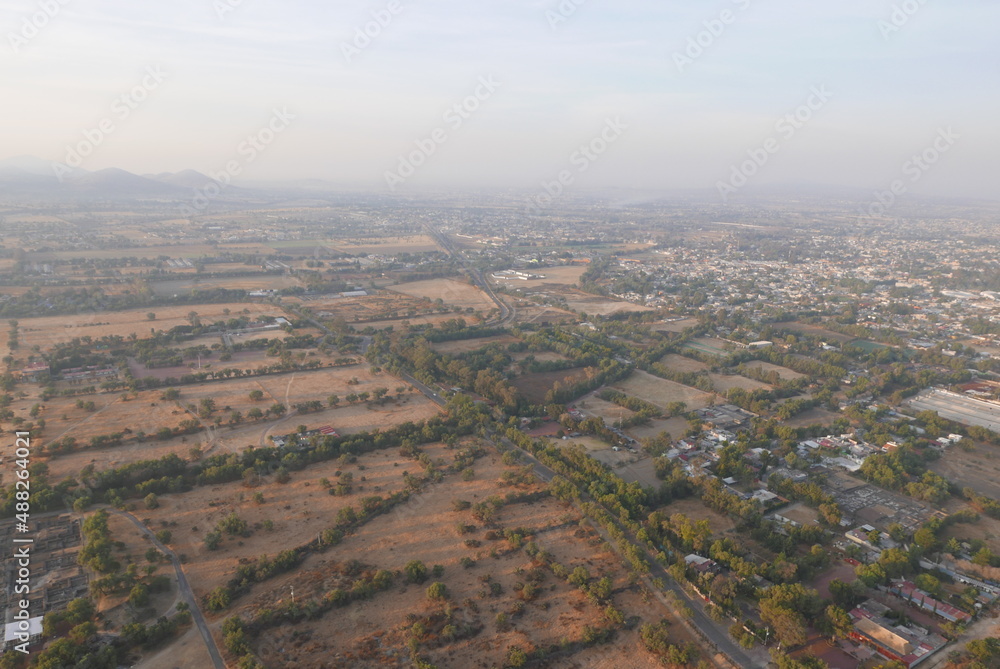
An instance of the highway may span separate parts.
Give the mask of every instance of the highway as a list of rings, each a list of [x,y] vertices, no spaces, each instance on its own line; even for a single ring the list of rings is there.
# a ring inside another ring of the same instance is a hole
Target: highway
[[[499,316],[495,319],[488,322],[489,325],[506,325],[513,321],[516,316],[516,310],[500,299],[483,275],[481,271],[468,265],[460,253],[455,250],[450,241],[441,233],[435,230],[428,225],[425,229],[449,255],[463,267],[477,285],[494,303],[499,311]]]

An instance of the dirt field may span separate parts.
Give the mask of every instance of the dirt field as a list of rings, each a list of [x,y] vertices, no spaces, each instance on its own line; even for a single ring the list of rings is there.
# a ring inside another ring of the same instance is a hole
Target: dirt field
[[[776,365],[762,361],[753,361],[745,364],[747,368],[762,370],[767,373],[772,372],[777,372],[781,380],[788,381],[806,378],[805,375],[799,373],[785,367]]]
[[[637,439],[649,438],[657,436],[663,432],[667,432],[674,439],[680,439],[685,433],[688,428],[688,422],[684,417],[679,416],[665,420],[655,420],[646,426],[636,426],[628,429],[627,433]]]
[[[654,376],[642,371],[636,371],[624,381],[612,385],[611,387],[661,407],[676,401],[685,402],[689,411],[707,407],[714,395],[706,392]]]
[[[661,359],[660,363],[671,370],[683,373],[695,373],[708,370],[710,366],[700,361],[677,354],[669,354]]]
[[[589,394],[575,403],[574,406],[590,415],[599,417],[603,419],[608,423],[613,423],[619,420],[629,418],[635,414],[635,412],[608,401],[600,399],[597,395],[600,391],[596,391],[598,392]]]
[[[267,304],[248,303],[205,304],[114,312],[104,312],[88,314],[19,319],[19,329],[22,351],[37,345],[44,351],[59,343],[65,343],[76,337],[90,336],[94,339],[110,335],[128,336],[133,333],[141,338],[149,336],[151,328],[166,331],[174,327],[189,324],[188,315],[193,310],[204,324],[245,314],[251,318],[286,315],[280,308]],[[149,320],[146,315],[151,312],[155,313],[155,320]],[[225,309],[229,310],[229,316],[224,313]]]
[[[951,448],[939,459],[932,462],[930,466],[933,471],[964,487],[971,487],[979,493],[995,499],[1000,498],[1000,449],[989,445],[978,444],[973,452],[966,452],[959,448]]]
[[[819,516],[818,512],[802,503],[796,503],[785,507],[776,512],[783,517],[798,523],[804,526],[815,524],[818,522]]]
[[[408,324],[413,326],[430,324],[436,326],[444,322],[458,317],[458,314],[443,314],[421,315],[392,319],[369,321],[351,324],[355,331],[361,331],[369,327],[378,330],[392,328],[397,331],[403,330]],[[469,326],[479,324],[483,319],[477,315],[464,313],[460,316]]]
[[[687,329],[698,325],[700,323],[695,319],[686,318],[684,319],[667,321],[659,323],[650,324],[651,329],[662,332],[681,333]]]
[[[432,344],[432,349],[439,353],[449,355],[455,355],[472,352],[491,344],[497,344],[506,345],[520,341],[517,337],[502,335],[501,336],[489,337],[474,339],[450,341]]]
[[[576,315],[564,310],[549,306],[541,305],[535,305],[520,300],[515,306],[517,322],[522,323],[556,324],[576,322],[577,318]]]
[[[514,380],[513,384],[530,402],[539,403],[544,401],[547,393],[557,381],[565,385],[574,383],[585,378],[585,370],[580,368],[550,372],[525,374]]]
[[[248,447],[269,445],[268,436],[292,433],[300,423],[312,428],[332,426],[341,434],[349,434],[424,420],[438,414],[438,406],[418,393],[406,391],[401,400],[394,399],[382,406],[359,403],[350,406],[345,399],[348,394],[372,391],[384,386],[395,399],[397,387],[409,387],[406,383],[385,373],[373,376],[366,366],[336,368],[183,387],[177,403],[160,401],[158,391],[140,392],[140,398],[125,402],[116,394],[94,396],[98,412],[88,413],[74,406],[66,411],[67,420],[62,420],[60,409],[54,408],[45,431],[53,441],[64,435],[76,437],[80,443],[97,434],[106,434],[128,428],[145,430],[151,434],[160,427],[172,427],[193,416],[183,410],[190,404],[197,406],[202,398],[211,397],[218,408],[216,414],[228,419],[228,406],[245,414],[251,407],[266,409],[276,402],[283,402],[290,410],[283,419],[247,422],[235,427],[226,426],[164,441],[149,439],[144,442],[129,441],[120,446],[102,449],[85,449],[52,458],[49,462],[51,476],[56,480],[75,475],[89,463],[102,470],[141,460],[159,458],[172,453],[187,458],[192,448],[200,448],[204,454],[241,451]],[[342,400],[339,407],[299,416],[292,409],[293,404],[315,400],[325,401],[330,394],[338,394]],[[264,391],[264,399],[256,403],[249,399],[249,392],[256,389]],[[359,381],[354,386],[347,383],[354,377]],[[201,424],[211,425],[212,417]],[[77,398],[60,398],[65,401]]]
[[[628,302],[613,300],[578,291],[572,291],[563,295],[569,308],[574,311],[595,315],[604,316],[626,312],[640,312],[653,311],[652,308]]]
[[[842,343],[850,341],[856,338],[831,331],[816,325],[794,322],[787,323],[775,323],[775,329],[780,330],[786,330],[808,336],[820,337],[826,340]]]
[[[760,389],[767,390],[772,390],[773,386],[737,375],[727,375],[710,373],[709,376],[716,391],[723,394],[734,388],[739,388],[748,391],[752,391]]]
[[[702,337],[690,341],[684,346],[704,354],[712,355],[718,357],[727,357],[733,349],[733,345],[721,339],[710,337]]]
[[[413,297],[434,300],[441,299],[446,305],[466,308],[471,307],[476,310],[487,311],[495,307],[494,303],[476,286],[460,281],[452,279],[434,279],[389,286],[389,290]]]
[[[339,240],[329,243],[332,247],[341,252],[356,255],[381,254],[390,255],[400,253],[418,253],[433,252],[442,250],[432,238],[426,235],[414,235],[406,237],[393,237],[361,239],[347,241]]]

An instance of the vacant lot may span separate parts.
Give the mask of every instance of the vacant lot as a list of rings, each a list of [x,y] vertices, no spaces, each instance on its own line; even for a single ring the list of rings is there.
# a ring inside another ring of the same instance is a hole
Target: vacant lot
[[[433,279],[390,286],[388,289],[411,297],[424,298],[434,301],[440,299],[447,305],[478,310],[488,310],[496,307],[485,293],[475,286],[464,282],[452,279]]]
[[[654,376],[642,371],[636,371],[624,381],[612,385],[611,387],[654,404],[660,407],[664,407],[671,402],[685,402],[689,411],[703,408],[709,405],[714,395],[697,389]]]
[[[652,308],[628,302],[618,301],[573,290],[564,292],[562,296],[566,301],[568,307],[573,311],[602,316],[606,316],[618,313],[629,312],[639,312],[652,311]]]
[[[520,341],[517,337],[506,335],[487,337],[482,338],[442,342],[433,344],[432,347],[436,352],[448,355],[457,355],[474,351],[491,344],[500,344],[505,346]]]
[[[716,391],[723,395],[733,388],[737,388],[748,391],[761,390],[772,390],[773,386],[737,375],[727,375],[711,373],[709,376]]]
[[[798,414],[783,423],[791,427],[804,427],[814,425],[830,425],[840,417],[840,415],[820,408],[813,408],[811,410]]]
[[[932,470],[963,487],[971,487],[979,493],[994,499],[1000,499],[1000,448],[978,443],[974,451],[967,452],[959,448],[951,448],[939,459],[932,462],[930,466]]]
[[[557,383],[564,385],[570,385],[586,378],[587,372],[581,368],[541,373],[531,373],[523,375],[514,380],[513,384],[528,400],[537,404],[544,402],[546,394]]]
[[[788,381],[806,378],[805,375],[799,373],[785,367],[762,361],[753,361],[746,363],[746,367],[752,369],[758,369],[766,373],[776,372],[781,380]]]
[[[699,325],[698,319],[684,318],[681,319],[669,320],[651,324],[650,328],[660,332],[681,333],[690,328]]]
[[[677,354],[669,354],[660,360],[664,366],[673,371],[684,373],[695,373],[708,370],[710,366],[700,361]]]

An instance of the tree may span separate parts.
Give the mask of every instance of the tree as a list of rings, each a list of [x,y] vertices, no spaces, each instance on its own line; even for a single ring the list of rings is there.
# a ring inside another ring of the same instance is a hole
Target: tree
[[[263,399],[264,395],[263,391],[259,389],[256,389],[249,392],[249,398],[253,401],[259,401]]]
[[[287,411],[287,407],[282,403],[279,402],[274,404],[270,408],[270,412],[279,417],[284,415]]]
[[[147,509],[155,509],[159,507],[159,504],[157,496],[155,493],[149,493],[144,499],[144,503]]]
[[[847,638],[853,629],[853,622],[850,616],[845,610],[838,606],[834,605],[828,605],[824,612],[824,617],[822,622],[824,629],[823,631],[833,638]]]
[[[442,600],[447,598],[448,594],[447,588],[444,583],[439,582],[435,582],[428,587],[426,592],[428,599],[435,600]]]
[[[427,575],[428,571],[424,563],[418,560],[413,560],[404,567],[404,572],[409,583],[422,583],[427,580]]]

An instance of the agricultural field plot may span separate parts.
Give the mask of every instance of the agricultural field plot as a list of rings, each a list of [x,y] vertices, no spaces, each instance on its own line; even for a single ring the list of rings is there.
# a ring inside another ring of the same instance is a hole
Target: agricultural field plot
[[[637,459],[633,455],[631,459],[617,465],[612,465],[614,472],[625,481],[629,483],[635,482],[645,487],[656,489],[663,483],[656,476],[653,458],[646,456]]]
[[[544,402],[546,394],[557,382],[567,386],[587,378],[587,371],[581,367],[575,369],[525,374],[515,379],[512,383],[528,400],[537,404]]]
[[[612,385],[611,387],[661,407],[673,402],[684,402],[689,410],[696,410],[709,406],[715,395],[687,386],[654,376],[642,371],[636,371],[625,380]]]
[[[291,480],[283,485],[270,476],[259,479],[250,487],[241,482],[198,487],[186,493],[158,496],[159,508],[136,510],[135,515],[143,520],[150,519],[153,529],[168,521],[172,535],[170,546],[175,552],[188,556],[185,573],[196,595],[203,595],[228,581],[241,559],[276,554],[283,550],[308,543],[322,531],[334,525],[339,510],[357,504],[367,495],[387,496],[406,488],[403,471],[417,471],[421,466],[400,454],[397,448],[360,455],[354,464],[334,460],[313,464],[308,469],[291,473]],[[224,534],[217,550],[209,550],[204,540],[219,521],[234,512],[254,530],[249,538]],[[349,473],[352,478],[352,493],[343,496],[331,495],[320,481],[326,479],[336,486],[339,478]],[[444,457],[449,463],[453,456],[440,444],[421,447],[433,459]],[[257,492],[263,496],[263,503],[253,500]],[[269,520],[274,524],[269,530],[264,523]]]
[[[597,391],[587,395],[573,405],[589,415],[600,417],[607,423],[612,424],[619,420],[631,418],[636,412],[611,402],[606,401],[597,396],[601,391]]]
[[[356,323],[352,326],[355,331],[361,331],[369,327],[375,330],[383,330],[391,328],[395,330],[403,330],[409,325],[413,326],[424,325],[438,326],[446,321],[455,319],[457,314],[427,314],[401,318],[372,321],[361,323]],[[459,316],[470,326],[476,325],[484,320],[478,316],[470,314],[463,314]]]
[[[677,354],[671,353],[660,360],[660,363],[671,370],[683,373],[696,373],[708,370],[710,366],[703,362]]]
[[[830,425],[841,417],[840,415],[820,408],[814,408],[798,414],[790,419],[782,422],[786,425],[797,428],[820,424],[821,425]]]
[[[519,301],[514,305],[516,313],[516,321],[520,323],[536,323],[541,325],[554,324],[573,323],[577,321],[577,316],[570,312],[558,308],[545,305],[537,305],[529,302]],[[510,302],[509,295],[505,300]]]
[[[752,361],[744,364],[747,368],[760,370],[766,373],[774,372],[778,374],[779,379],[783,381],[791,381],[806,378],[806,376],[785,367],[762,361]]]
[[[602,316],[607,316],[619,313],[625,313],[653,311],[652,308],[628,302],[614,300],[575,290],[564,291],[562,296],[566,301],[567,306],[573,311]]]
[[[161,256],[166,256],[170,258],[186,258],[195,259],[201,257],[211,257],[219,253],[220,249],[207,244],[180,244],[178,245],[146,246],[123,249],[92,249],[76,251],[61,251],[27,252],[26,259],[30,262],[45,262],[79,258],[100,259],[130,257],[145,258],[157,258]],[[268,247],[259,247],[265,249]]]
[[[162,296],[174,296],[187,294],[194,290],[210,290],[215,289],[244,290],[281,289],[301,286],[301,282],[293,277],[283,276],[261,276],[257,277],[207,278],[196,278],[151,282],[150,286],[155,295]]]
[[[287,303],[308,306],[319,319],[341,319],[348,322],[364,321],[404,317],[409,314],[415,315],[426,311],[429,306],[426,301],[395,293],[381,291],[367,296],[341,297],[337,294],[310,296],[300,296],[283,298]]]
[[[111,405],[102,412],[87,415],[74,407],[74,413],[67,413],[68,424],[47,424],[46,431],[53,440],[62,436],[74,436],[81,443],[94,434],[106,434],[128,428],[154,433],[161,427],[172,427],[196,417],[184,409],[189,404],[199,405],[202,398],[214,398],[217,409],[209,419],[198,419],[203,426],[212,426],[216,416],[223,418],[223,427],[163,440],[149,438],[141,442],[132,439],[119,446],[78,450],[51,458],[48,462],[53,481],[77,475],[82,468],[92,464],[99,471],[138,461],[159,458],[172,453],[186,459],[194,447],[204,454],[239,452],[250,446],[257,447],[271,445],[267,438],[294,432],[298,425],[307,425],[310,429],[329,426],[344,434],[390,428],[409,421],[417,422],[437,415],[440,411],[437,405],[419,394],[409,391],[409,384],[387,374],[372,375],[365,366],[300,372],[183,387],[177,403],[159,400],[159,390],[142,393],[142,400],[123,402],[118,395],[98,395]],[[277,420],[246,421],[236,426],[226,426],[230,413],[224,406],[239,410],[245,415],[254,407],[264,410],[279,401],[288,407],[288,414]],[[350,405],[345,398],[350,394],[371,391],[381,387],[387,388],[392,399],[381,405],[361,403]],[[338,394],[342,403],[337,407],[303,415],[294,412],[294,404],[316,400],[325,403],[330,394]],[[251,390],[262,390],[264,398],[259,402],[249,400]],[[402,397],[397,397],[397,388],[406,388]],[[355,378],[358,384],[348,384]]]
[[[437,343],[432,343],[431,348],[436,352],[447,355],[457,355],[467,353],[478,350],[490,344],[499,344],[503,346],[519,342],[519,338],[508,335],[499,335],[501,336],[486,337],[474,339],[448,341]]]
[[[853,341],[855,337],[831,331],[816,325],[797,322],[789,322],[787,323],[775,323],[775,329],[800,333],[807,336],[819,337],[825,340],[843,343]]]
[[[355,255],[383,254],[416,253],[438,252],[443,251],[433,238],[427,235],[412,235],[414,236],[359,239],[349,241],[343,240],[335,240],[328,242],[330,246],[340,252]]]
[[[578,284],[581,276],[585,273],[588,268],[586,265],[568,265],[570,266],[547,267],[531,271],[545,277],[536,283],[545,284],[571,286]],[[494,281],[499,284],[510,283],[502,281]],[[530,284],[537,282],[526,282]]]
[[[684,345],[685,347],[696,351],[700,353],[712,355],[718,357],[727,357],[733,349],[733,345],[721,339],[710,337],[703,337],[692,340]]]
[[[565,356],[558,353],[547,351],[524,351],[511,354],[511,358],[516,361],[522,361],[530,357],[539,362],[549,362],[566,361],[570,359]]]
[[[712,381],[714,389],[721,394],[724,394],[733,388],[737,388],[748,391],[761,390],[772,390],[773,386],[751,379],[737,375],[727,375],[710,373],[709,377]]]
[[[19,331],[22,349],[29,349],[37,344],[44,352],[55,345],[71,341],[75,337],[89,336],[94,339],[112,335],[127,337],[133,334],[140,338],[148,337],[151,329],[167,331],[175,327],[189,325],[188,314],[194,311],[204,325],[242,315],[255,320],[266,317],[285,317],[283,310],[271,304],[241,303],[203,304],[125,311],[19,319]],[[155,313],[155,318],[150,320],[146,314]]]
[[[666,431],[673,439],[677,439],[681,438],[689,427],[688,421],[683,416],[673,417],[675,418],[654,420],[648,425],[631,427],[626,431],[629,435],[637,439],[641,439],[655,437]]]
[[[486,667],[503,665],[508,648],[515,645],[529,651],[538,646],[558,643],[561,638],[579,639],[585,625],[601,626],[601,609],[582,596],[579,590],[544,569],[538,593],[514,616],[517,582],[525,583],[525,572],[534,567],[531,558],[502,538],[491,539],[469,512],[453,510],[453,499],[474,501],[511,491],[496,481],[505,468],[496,457],[488,456],[475,464],[476,478],[469,482],[453,476],[419,495],[410,508],[372,520],[338,546],[308,558],[298,572],[260,585],[230,608],[247,619],[259,607],[284,599],[293,585],[296,592],[322,594],[336,583],[335,573],[350,559],[375,568],[399,571],[413,559],[445,568],[440,577],[431,577],[427,583],[407,585],[398,576],[391,590],[297,625],[280,624],[252,642],[266,666],[297,667],[316,666],[320,656],[329,668],[412,667],[407,647],[414,620],[440,613],[446,603],[430,601],[425,593],[430,580],[445,583],[455,622],[482,630],[467,638],[448,642],[436,636],[420,645],[420,654],[439,667]],[[626,574],[612,554],[601,548],[594,532],[579,526],[580,516],[570,505],[550,499],[526,504],[507,505],[493,517],[498,528],[526,527],[537,531],[534,541],[568,569],[582,565],[593,579],[607,574],[612,580],[614,602],[627,616],[638,615],[644,623],[659,620],[658,611],[627,589]],[[616,666],[647,667],[657,666],[639,645],[637,629],[620,631],[612,644],[579,651],[546,666],[596,666],[590,658],[611,658]],[[477,560],[475,565],[465,569],[458,563],[463,556]],[[511,627],[497,625],[497,613],[506,613]],[[459,534],[456,524],[472,524],[472,532]],[[482,579],[486,576],[497,585],[493,596]],[[466,546],[466,539],[479,542],[479,546]]]
[[[433,279],[390,286],[389,290],[413,297],[435,301],[440,300],[452,307],[471,308],[478,311],[487,311],[496,307],[484,292],[475,286],[464,282],[452,279]]]
[[[670,320],[658,323],[649,324],[651,329],[660,332],[681,333],[690,328],[697,326],[700,322],[696,319],[690,318],[685,318],[677,320]]]
[[[978,443],[973,451],[967,452],[959,448],[952,448],[945,452],[940,459],[930,462],[930,469],[951,481],[959,482],[962,487],[971,487],[978,493],[994,499],[1000,499],[1000,449],[990,445]]]

